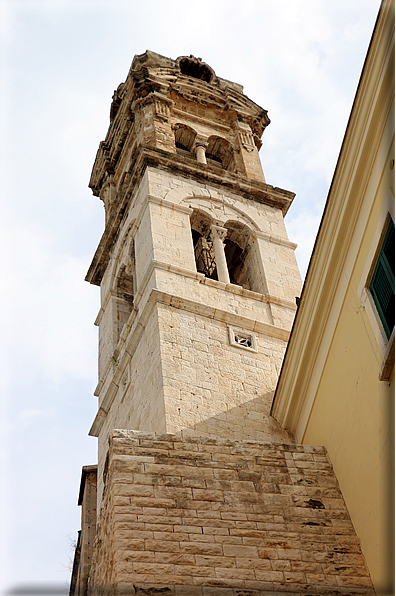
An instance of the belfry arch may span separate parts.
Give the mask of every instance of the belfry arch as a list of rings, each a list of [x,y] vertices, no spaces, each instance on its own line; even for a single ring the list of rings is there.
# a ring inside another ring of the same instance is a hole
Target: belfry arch
[[[249,252],[251,236],[250,230],[245,225],[238,222],[231,221],[226,223],[224,227],[228,230],[224,245],[225,254],[231,283],[241,286],[246,289],[251,289],[252,284],[248,277],[245,264],[245,259]]]
[[[224,244],[224,249],[231,283],[241,286],[246,289],[265,294],[269,292],[265,281],[265,274],[262,260],[256,236],[247,225],[238,221],[229,220],[223,225],[227,230],[227,235]]]
[[[130,236],[130,232],[128,232],[127,240],[123,244],[118,253],[118,257],[119,261],[114,264],[112,287],[113,317],[113,326],[114,348],[117,344],[124,326],[128,319],[133,309],[136,286],[135,249],[133,240]]]
[[[216,261],[214,250],[213,242],[211,238],[211,228],[214,222],[212,218],[203,211],[195,208],[190,219],[195,261],[197,272],[202,273],[208,278],[218,280]]]
[[[197,272],[202,273],[209,278],[239,286],[245,289],[264,294],[269,293],[265,280],[265,273],[256,236],[249,226],[237,220],[229,220],[224,224],[214,219],[204,211],[199,209],[194,209],[190,219],[195,261]],[[224,266],[228,275],[224,276]],[[223,263],[223,276],[220,270]]]
[[[226,170],[233,172],[235,171],[235,164],[233,148],[231,143],[226,139],[217,135],[213,135],[208,138],[206,153],[206,159],[209,164],[220,166]]]
[[[179,123],[175,125],[175,141],[176,149],[177,153],[184,153],[191,152],[197,133],[194,129],[187,125]]]

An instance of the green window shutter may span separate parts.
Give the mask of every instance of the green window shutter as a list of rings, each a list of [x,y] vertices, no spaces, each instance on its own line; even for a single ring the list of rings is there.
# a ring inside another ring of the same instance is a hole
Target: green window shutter
[[[370,285],[370,289],[377,310],[388,339],[389,339],[394,327],[395,317],[395,229],[393,221],[391,219],[386,234]]]

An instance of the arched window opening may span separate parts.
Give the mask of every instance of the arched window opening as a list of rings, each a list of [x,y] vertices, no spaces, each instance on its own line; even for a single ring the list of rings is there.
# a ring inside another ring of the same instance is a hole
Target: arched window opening
[[[191,230],[197,271],[211,279],[240,286],[245,289],[264,294],[268,293],[258,239],[254,235],[248,226],[238,221],[229,221],[223,225],[219,221],[214,221],[205,213],[195,208],[191,216]]]
[[[211,220],[207,215],[195,209],[191,217],[191,228],[197,272],[202,273],[207,277],[211,279],[218,280],[214,249],[210,234]]]
[[[258,293],[264,294],[268,293],[263,263],[258,241],[248,226],[238,221],[229,221],[223,226],[228,230],[225,242],[225,252],[230,281],[235,284]]]
[[[134,279],[135,273],[135,264],[134,249],[132,244],[129,256],[120,267],[117,273],[115,287],[116,315],[114,323],[115,323],[115,332],[117,341],[125,324],[128,320],[129,316],[133,309],[134,299],[134,293],[135,283]]]
[[[123,267],[117,282],[117,295],[129,303],[133,304],[134,297],[133,290],[133,278],[132,274],[128,274],[125,267]]]
[[[231,143],[222,137],[212,136],[208,140],[208,145],[206,151],[206,159],[209,164],[222,167],[226,170],[233,172],[235,171],[234,155]]]
[[[237,221],[230,221],[225,224],[225,228],[228,230],[225,242],[225,254],[231,283],[241,286],[246,289],[252,289],[252,285],[250,281],[248,271],[246,265],[250,249],[251,232],[247,226]]]
[[[231,283],[237,285],[241,286],[246,289],[251,289],[249,281],[246,272],[245,264],[246,252],[237,244],[230,239],[226,239],[225,244],[225,254]]]
[[[175,132],[175,139],[176,151],[181,154],[190,153],[196,136],[196,132],[191,128],[185,125],[181,124],[177,124]]]
[[[134,299],[133,276],[127,273],[125,267],[122,267],[117,280],[116,293],[116,322],[115,320],[117,338],[119,337],[125,324],[127,321],[131,312],[132,312]]]

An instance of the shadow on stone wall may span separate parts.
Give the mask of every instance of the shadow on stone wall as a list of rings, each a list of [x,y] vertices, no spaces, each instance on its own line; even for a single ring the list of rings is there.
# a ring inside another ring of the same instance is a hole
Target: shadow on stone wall
[[[290,433],[283,429],[279,423],[270,415],[270,410],[274,392],[269,392],[264,395],[243,403],[239,405],[198,423],[191,427],[183,430],[183,435],[214,436],[236,440],[255,440],[264,442],[285,443],[295,443],[294,437]]]

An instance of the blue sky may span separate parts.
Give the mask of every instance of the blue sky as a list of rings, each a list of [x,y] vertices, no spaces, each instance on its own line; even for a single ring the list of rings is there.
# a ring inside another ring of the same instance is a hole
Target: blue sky
[[[39,0],[4,0],[0,2],[1,42],[1,92],[2,270],[4,276],[2,298],[1,450],[2,476],[7,482],[1,493],[2,538],[0,594],[18,584],[68,584],[70,544],[80,527],[80,511],[77,505],[81,466],[96,462],[96,439],[86,436],[96,411],[97,335],[93,322],[99,308],[99,290],[83,281],[104,226],[103,206],[87,187],[99,142],[104,139],[109,123],[109,109],[113,92],[126,77],[134,55],[149,49],[172,58],[193,54],[209,64],[218,76],[243,84],[246,95],[267,110],[272,123],[264,133],[260,155],[267,182],[297,194],[286,220],[290,240],[298,243],[297,258],[304,277],[379,6],[379,0],[203,0],[196,4],[177,0]]]

